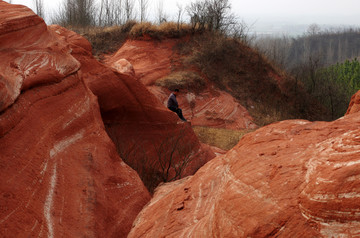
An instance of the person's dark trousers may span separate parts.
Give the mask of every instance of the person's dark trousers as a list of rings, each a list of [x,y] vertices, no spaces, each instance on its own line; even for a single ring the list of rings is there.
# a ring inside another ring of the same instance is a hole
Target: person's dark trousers
[[[176,113],[177,113],[178,117],[182,120],[185,121],[187,120],[183,117],[182,110],[179,108],[169,107],[170,110]]]

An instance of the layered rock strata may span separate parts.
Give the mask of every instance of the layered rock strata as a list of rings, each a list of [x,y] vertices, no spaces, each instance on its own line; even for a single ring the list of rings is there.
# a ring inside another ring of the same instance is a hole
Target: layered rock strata
[[[163,185],[157,190],[154,197],[137,218],[129,237],[272,237],[357,237],[360,233],[360,212],[359,208],[360,196],[360,137],[360,113],[353,113],[333,122],[312,122],[301,120],[284,121],[267,126],[245,136],[236,147],[224,155],[210,161],[193,176],[180,181]]]

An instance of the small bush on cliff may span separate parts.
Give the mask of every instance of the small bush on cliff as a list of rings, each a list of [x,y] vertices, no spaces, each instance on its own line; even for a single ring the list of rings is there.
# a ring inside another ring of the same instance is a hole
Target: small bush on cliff
[[[91,43],[93,50],[93,55],[98,56],[107,53],[111,53],[117,51],[125,41],[128,35],[132,28],[136,23],[135,21],[130,21],[125,24],[121,26],[104,27],[82,28],[77,28],[71,29],[77,32],[84,36]]]
[[[149,37],[153,39],[176,38],[178,38],[189,34],[191,30],[191,27],[187,24],[180,24],[173,22],[164,22],[159,25],[155,25],[149,22],[144,22],[134,25],[130,32],[130,37],[135,39],[140,38]]]
[[[170,90],[174,90],[175,88],[184,89],[188,91],[192,91],[199,92],[203,90],[205,88],[206,84],[205,80],[197,73],[196,72],[184,71],[177,71],[160,79],[156,81],[156,85],[159,86],[164,87]]]

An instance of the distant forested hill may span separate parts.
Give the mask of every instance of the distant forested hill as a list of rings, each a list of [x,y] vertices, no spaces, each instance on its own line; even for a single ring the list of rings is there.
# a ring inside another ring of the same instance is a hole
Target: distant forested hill
[[[356,91],[360,89],[360,65],[358,59],[360,56],[360,29],[350,29],[317,31],[315,27],[302,37],[293,38],[284,36],[277,38],[262,38],[257,40],[256,47],[280,68],[284,70],[296,80],[295,86],[303,87],[309,95],[322,104],[328,113],[322,119],[329,120],[333,120],[342,116],[346,111],[351,97]]]
[[[303,36],[295,38],[285,36],[276,38],[272,37],[258,39],[256,42],[256,47],[270,59],[285,69],[290,70],[302,64],[306,64],[310,60],[323,66],[327,66],[338,63],[341,63],[348,59],[353,59],[360,56],[360,29],[343,29],[339,30],[312,31]]]

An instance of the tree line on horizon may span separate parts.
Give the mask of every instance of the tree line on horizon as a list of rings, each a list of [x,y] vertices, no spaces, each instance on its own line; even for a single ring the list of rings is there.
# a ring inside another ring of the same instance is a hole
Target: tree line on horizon
[[[57,12],[52,13],[49,20],[53,24],[58,24],[63,26],[82,27],[88,27],[97,26],[102,27],[118,25],[123,25],[130,21],[135,21],[142,22],[149,21],[149,15],[151,8],[149,0],[63,0]],[[216,31],[229,32],[234,32],[239,23],[236,15],[231,12],[231,5],[229,0],[194,0],[185,6],[179,3],[176,4],[177,10],[174,16],[170,17],[164,10],[164,0],[157,0],[155,8],[151,15],[154,23],[160,24],[171,20],[182,24],[184,16],[187,15],[188,23],[201,29],[208,29]],[[41,17],[45,17],[44,0],[33,0],[34,10]]]
[[[347,109],[350,100],[353,94],[360,90],[360,65],[358,59],[360,55],[360,28],[354,28],[322,29],[317,25],[312,23],[304,35],[296,37],[287,37],[289,36],[261,38],[257,40],[254,46],[276,65],[296,79],[296,80],[308,93],[322,104],[328,111],[328,116],[323,119],[334,120],[344,115]]]

